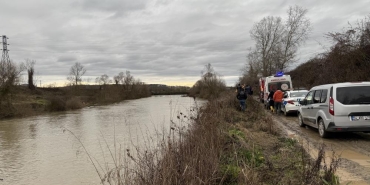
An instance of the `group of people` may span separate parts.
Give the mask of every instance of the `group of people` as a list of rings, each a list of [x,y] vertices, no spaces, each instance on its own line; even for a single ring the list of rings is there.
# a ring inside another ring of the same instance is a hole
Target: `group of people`
[[[268,101],[269,107],[272,112],[277,114],[279,115],[281,111],[282,102],[283,102],[284,93],[280,90],[275,90],[277,91],[271,90],[268,96]]]
[[[283,100],[284,95],[283,91],[279,90],[271,90],[268,96],[268,105],[271,111],[279,115],[281,112],[281,108]],[[238,84],[236,90],[237,96],[236,96],[239,101],[240,105],[241,111],[245,111],[246,107],[246,100],[248,96],[253,94],[253,90],[252,90],[251,86],[243,84],[243,85]]]
[[[248,96],[248,95],[252,95],[253,93],[253,91],[250,85],[246,85],[244,84],[242,85],[238,84],[236,91],[237,95],[238,96],[236,96],[239,101],[240,105],[241,111],[245,111],[246,107],[246,100]]]

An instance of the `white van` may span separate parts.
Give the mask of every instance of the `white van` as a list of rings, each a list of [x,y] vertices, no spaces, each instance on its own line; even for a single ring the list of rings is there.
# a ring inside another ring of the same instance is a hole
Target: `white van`
[[[307,95],[300,103],[301,105],[298,111],[298,121],[300,126],[308,125],[317,128],[321,137],[327,137],[329,132],[370,132],[370,82],[353,82],[351,83],[342,83],[321,85],[311,88]]]

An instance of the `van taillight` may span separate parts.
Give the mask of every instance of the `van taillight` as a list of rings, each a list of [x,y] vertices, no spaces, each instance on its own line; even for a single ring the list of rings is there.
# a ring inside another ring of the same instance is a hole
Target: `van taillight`
[[[329,113],[332,115],[334,115],[334,99],[331,97],[330,96],[329,103]]]
[[[289,100],[289,101],[286,102],[293,105],[294,105],[294,101],[293,100]]]

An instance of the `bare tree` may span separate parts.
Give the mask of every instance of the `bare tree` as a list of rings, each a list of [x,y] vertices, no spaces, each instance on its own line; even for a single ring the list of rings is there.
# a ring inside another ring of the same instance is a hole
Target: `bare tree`
[[[370,45],[370,14],[363,19],[356,22],[354,27],[350,23],[346,31],[342,32],[330,32],[326,35],[335,42],[335,46],[334,44],[333,48],[341,49],[344,52],[349,52],[357,49],[363,47]]]
[[[67,78],[72,84],[77,85],[82,81],[82,77],[86,72],[86,71],[85,67],[78,62],[76,62],[70,69],[69,76]]]
[[[225,90],[226,86],[225,82],[221,77],[221,76],[216,73],[214,69],[211,65],[210,63],[209,63],[204,66],[204,70],[201,71],[201,80],[195,84],[198,86],[201,96],[208,98],[214,98],[219,96],[221,92]]]
[[[101,75],[101,76],[96,78],[96,83],[98,83],[100,85],[105,85],[110,83],[112,81],[109,80],[109,76],[105,74]]]
[[[283,34],[281,45],[282,60],[278,67],[282,70],[288,67],[288,65],[294,62],[293,60],[297,51],[299,46],[304,43],[308,36],[308,35],[312,29],[310,21],[306,16],[308,10],[298,6],[291,7],[287,10],[288,18],[286,22]]]
[[[132,87],[135,79],[134,78],[131,74],[129,70],[127,70],[125,75],[124,76],[123,81],[124,89],[127,90],[132,90]]]
[[[128,86],[133,84],[134,80],[134,78],[131,74],[130,71],[127,70],[125,76],[123,80],[124,84],[124,85]]]
[[[118,83],[123,83],[124,78],[124,74],[125,73],[121,72],[116,76],[113,77],[115,78],[113,78],[116,85],[120,84]]]
[[[283,30],[283,25],[280,17],[275,17],[269,16],[264,18],[259,22],[254,25],[252,30],[250,32],[251,36],[256,42],[256,49],[261,56],[260,55],[261,71],[263,76],[266,76],[272,73],[271,68],[273,64],[272,53],[277,46],[278,46],[282,36]]]
[[[24,69],[24,65],[22,62],[20,65],[16,65],[13,61],[5,62],[7,61],[1,61],[0,64],[0,88],[4,88],[6,86],[12,86],[18,83],[19,83],[20,79],[21,73]]]
[[[35,60],[27,59],[25,61],[25,67],[27,71],[28,77],[28,88],[32,90],[36,89],[35,88],[34,79],[34,73],[35,71],[34,66],[36,62]]]
[[[294,7],[289,7],[288,12],[288,18],[285,22],[285,24],[282,23],[282,19],[279,17],[275,17],[269,16],[264,18],[253,26],[253,28],[250,32],[251,38],[256,41],[255,47],[248,55],[248,63],[247,67],[252,70],[254,74],[259,73],[265,76],[271,75],[277,71],[286,69],[289,65],[293,63],[299,46],[305,42],[311,29],[311,25],[309,20],[306,16],[307,10],[295,5]]]
[[[8,104],[8,107],[11,102],[11,96],[8,96],[10,93],[11,95],[14,85],[19,84],[21,73],[24,69],[24,67],[23,63],[19,66],[14,63],[11,61],[6,61],[2,60],[1,62],[0,60],[0,107],[2,106],[3,100],[6,100]]]

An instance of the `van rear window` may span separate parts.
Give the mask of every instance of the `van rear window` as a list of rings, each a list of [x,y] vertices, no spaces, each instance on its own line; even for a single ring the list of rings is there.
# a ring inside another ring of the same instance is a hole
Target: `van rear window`
[[[338,87],[337,90],[336,99],[341,103],[346,105],[361,104],[370,104],[370,86],[353,86],[351,87]]]
[[[280,82],[272,82],[268,83],[268,91],[270,92],[272,90],[274,91],[279,90],[286,91],[290,89],[291,87],[291,85],[289,81],[282,81]]]

